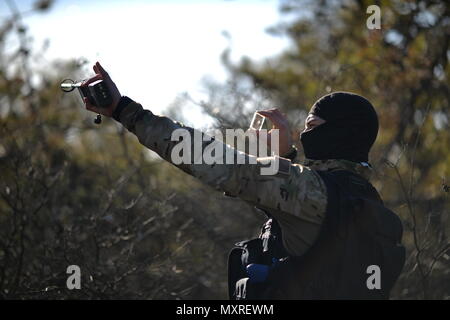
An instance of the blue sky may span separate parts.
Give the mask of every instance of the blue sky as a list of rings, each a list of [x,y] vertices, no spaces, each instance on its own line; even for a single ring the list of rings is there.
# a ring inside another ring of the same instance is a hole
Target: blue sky
[[[286,39],[271,36],[264,32],[266,28],[275,24],[281,19],[278,10],[279,1],[269,0],[238,0],[234,1],[202,0],[183,1],[177,0],[155,1],[131,0],[125,1],[117,0],[101,1],[83,0],[79,1],[61,0],[56,2],[53,8],[47,13],[26,17],[25,22],[30,26],[36,47],[40,47],[46,38],[50,40],[50,46],[45,56],[48,61],[58,58],[75,58],[84,57],[93,62],[99,60],[109,72],[123,94],[127,95],[140,102],[147,108],[160,113],[182,92],[187,92],[195,98],[199,100],[205,97],[201,83],[205,76],[221,81],[226,80],[226,73],[220,62],[220,54],[230,45],[230,41],[221,33],[226,30],[231,35],[232,59],[236,61],[244,55],[260,60],[278,53],[288,44]],[[34,2],[29,0],[15,0],[21,10],[26,10]],[[0,16],[4,16],[6,7],[4,1],[0,1]],[[198,110],[193,108],[190,116],[197,121],[199,117]],[[86,77],[91,74],[91,70],[86,70]]]

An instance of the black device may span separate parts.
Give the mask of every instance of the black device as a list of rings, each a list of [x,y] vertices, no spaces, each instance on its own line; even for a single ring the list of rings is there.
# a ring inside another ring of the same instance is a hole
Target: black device
[[[89,102],[93,105],[97,107],[106,107],[112,104],[112,97],[110,92],[106,84],[103,80],[98,80],[89,84],[88,86],[82,86],[82,81],[75,83],[73,80],[67,79],[61,83],[61,89],[65,92],[70,92],[77,88],[82,98],[87,98]]]
[[[106,84],[103,80],[98,80],[93,82],[86,86],[82,86],[83,81],[77,82],[70,79],[67,79],[61,82],[61,89],[65,92],[70,92],[77,88],[82,98],[87,98],[90,103],[94,106],[102,108],[108,107],[112,102],[112,97],[110,92]],[[94,123],[99,124],[101,123],[101,115],[97,115],[96,120],[95,118]]]

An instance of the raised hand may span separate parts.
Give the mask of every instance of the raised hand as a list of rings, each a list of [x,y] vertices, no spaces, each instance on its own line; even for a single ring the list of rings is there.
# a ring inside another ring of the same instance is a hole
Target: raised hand
[[[97,107],[93,105],[89,102],[87,98],[83,99],[87,110],[107,116],[111,117],[120,100],[121,95],[117,87],[110,77],[108,73],[102,67],[99,62],[95,62],[97,63],[92,67],[96,75],[88,79],[83,82],[82,86],[88,86],[89,84],[98,80],[103,80],[107,86],[110,92],[112,97],[112,102],[110,106],[104,107]]]
[[[284,114],[283,114],[276,108],[272,109],[259,111],[256,112],[267,118],[273,123],[272,129],[268,132],[267,143],[269,147],[271,144],[271,133],[273,129],[279,129],[279,152],[281,156],[286,154],[289,152],[292,145],[292,140],[288,121]]]

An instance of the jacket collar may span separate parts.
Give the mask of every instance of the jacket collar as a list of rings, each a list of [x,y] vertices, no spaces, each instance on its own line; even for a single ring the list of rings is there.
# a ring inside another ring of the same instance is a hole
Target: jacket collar
[[[303,165],[308,167],[314,170],[320,171],[337,170],[347,170],[355,173],[361,176],[367,180],[370,180],[373,170],[369,163],[365,162],[358,163],[347,160],[341,159],[314,160],[308,159],[304,159]]]

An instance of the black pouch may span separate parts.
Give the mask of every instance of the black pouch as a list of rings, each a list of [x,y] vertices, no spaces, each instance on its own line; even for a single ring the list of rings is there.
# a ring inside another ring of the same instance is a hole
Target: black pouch
[[[267,264],[267,258],[263,251],[263,241],[259,238],[250,240],[242,241],[235,244],[235,246],[230,252],[228,260],[228,280],[229,298],[233,300],[240,299],[257,299],[252,292],[259,291],[251,289],[255,285],[259,287],[263,284],[254,284],[249,282],[246,267],[250,264]]]

